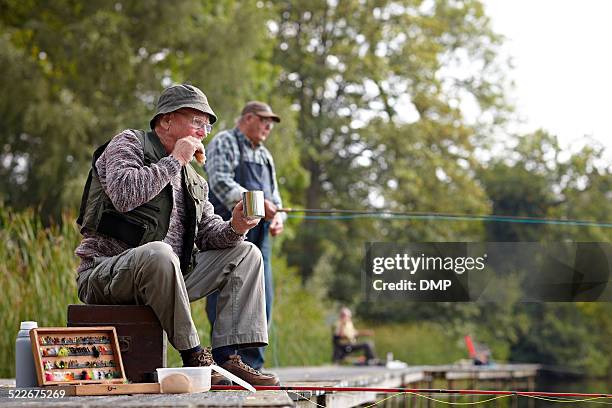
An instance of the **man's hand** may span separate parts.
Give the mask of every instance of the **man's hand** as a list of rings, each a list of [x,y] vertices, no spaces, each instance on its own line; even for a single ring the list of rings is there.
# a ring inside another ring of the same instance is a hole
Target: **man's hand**
[[[254,227],[258,224],[260,220],[259,218],[251,219],[244,217],[243,212],[243,203],[241,199],[237,204],[232,211],[232,217],[230,221],[232,227],[236,233],[244,235],[249,230]]]
[[[277,212],[277,208],[275,204],[271,201],[267,199],[264,200],[265,214],[265,220],[268,221],[272,221],[275,216]]]
[[[284,229],[283,221],[280,213],[276,213],[270,224],[269,229],[271,236],[275,237],[276,236],[282,233]]]
[[[176,158],[180,163],[182,167],[191,161],[196,151],[204,153],[204,147],[200,139],[192,136],[187,136],[176,141],[174,148],[170,155]]]

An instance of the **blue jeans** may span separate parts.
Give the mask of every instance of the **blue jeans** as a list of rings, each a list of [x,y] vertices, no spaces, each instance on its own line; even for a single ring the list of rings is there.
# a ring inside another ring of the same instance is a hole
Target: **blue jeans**
[[[246,240],[256,245],[261,251],[263,257],[264,271],[264,281],[267,325],[269,329],[272,319],[272,314],[273,296],[274,292],[271,265],[271,242],[268,231],[270,223],[262,220],[257,226],[248,232]],[[264,365],[264,359],[265,347],[257,347],[253,348],[246,348],[238,350],[238,354],[240,355],[243,362],[258,370]],[[216,319],[216,313],[218,294],[218,290],[207,297],[206,312],[212,328]]]

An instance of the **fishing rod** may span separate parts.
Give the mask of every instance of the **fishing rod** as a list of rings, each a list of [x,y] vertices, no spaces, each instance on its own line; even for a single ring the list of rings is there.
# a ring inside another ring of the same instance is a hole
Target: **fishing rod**
[[[449,394],[472,395],[498,395],[534,397],[571,397],[612,398],[612,394],[598,393],[571,393],[553,392],[531,391],[493,390],[446,389],[396,388],[358,387],[300,386],[253,386],[258,391],[287,391],[291,392],[308,391],[343,392],[364,392],[387,393],[433,394]],[[241,386],[212,385],[211,390],[234,390],[239,391],[245,389]]]
[[[306,214],[299,218],[312,219],[341,219],[364,218],[368,217],[398,219],[436,219],[455,220],[459,221],[466,220],[475,221],[503,222],[537,224],[549,224],[583,226],[597,226],[605,228],[612,228],[612,222],[602,222],[585,220],[569,219],[553,219],[538,217],[521,216],[499,215],[494,214],[490,215],[453,213],[419,212],[404,212],[381,210],[362,210],[340,209],[306,209],[280,208],[276,211],[288,213],[290,217],[296,217],[290,214]]]

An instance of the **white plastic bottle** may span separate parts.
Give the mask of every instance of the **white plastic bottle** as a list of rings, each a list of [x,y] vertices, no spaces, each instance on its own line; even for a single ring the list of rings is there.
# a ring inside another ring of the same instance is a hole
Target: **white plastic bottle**
[[[38,327],[37,322],[31,321],[22,321],[20,327],[20,329],[17,336],[15,353],[16,357],[16,388],[33,387],[38,387],[36,371],[31,344],[30,335],[29,337],[30,330]]]

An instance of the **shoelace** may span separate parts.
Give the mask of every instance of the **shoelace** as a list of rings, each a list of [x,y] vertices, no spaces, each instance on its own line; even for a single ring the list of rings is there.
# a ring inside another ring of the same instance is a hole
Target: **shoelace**
[[[202,352],[197,355],[197,361],[207,366],[214,364],[216,364],[212,356],[210,347],[205,347],[202,351]]]
[[[234,362],[240,367],[253,374],[260,375],[262,374],[257,370],[251,367],[245,363],[241,361],[241,357],[238,355],[234,355],[229,358]]]

